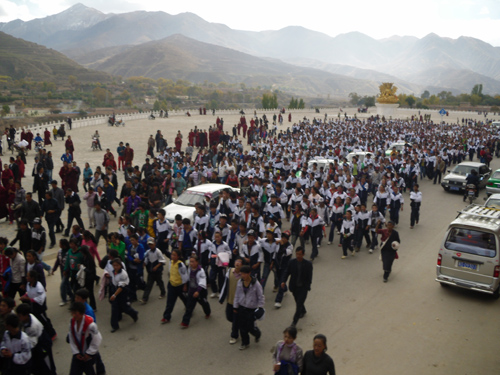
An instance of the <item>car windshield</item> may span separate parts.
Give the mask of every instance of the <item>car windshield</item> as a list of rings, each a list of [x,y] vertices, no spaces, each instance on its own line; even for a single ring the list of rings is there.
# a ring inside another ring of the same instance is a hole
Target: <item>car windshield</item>
[[[492,176],[491,179],[500,179],[500,171],[495,171]]]
[[[485,204],[486,207],[497,208],[495,209],[500,209],[500,199],[490,198]]]
[[[465,253],[494,258],[496,254],[496,243],[495,236],[491,233],[475,230],[460,228],[452,228],[445,243],[445,247],[448,249],[458,251]]]
[[[465,176],[471,172],[474,168],[477,172],[478,168],[477,167],[462,165],[457,165],[452,171],[452,173],[461,175]]]
[[[203,204],[203,201],[204,195],[202,194],[186,191],[178,197],[178,199],[174,203],[186,206],[193,206],[197,203],[199,203]]]

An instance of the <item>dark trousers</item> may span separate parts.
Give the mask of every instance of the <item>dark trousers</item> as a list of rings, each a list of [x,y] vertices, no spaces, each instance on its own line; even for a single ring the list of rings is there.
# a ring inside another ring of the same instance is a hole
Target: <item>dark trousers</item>
[[[95,360],[96,370],[97,375],[103,375],[106,373],[105,366],[103,362],[99,352],[97,352],[94,356]]]
[[[96,230],[95,234],[96,240],[96,246],[97,244],[98,246],[100,237],[104,237],[105,241],[107,241],[108,233],[108,231],[106,230]]]
[[[19,365],[14,363],[12,358],[3,358],[2,361],[2,375],[27,375],[31,374],[31,371],[32,365],[31,361],[24,365]]]
[[[42,324],[46,333],[52,338],[56,335],[56,332],[52,325],[51,321],[46,314],[46,306],[44,305],[42,306],[35,302],[32,303],[32,308],[33,314]]]
[[[189,325],[192,314],[198,302],[202,307],[206,317],[211,314],[211,309],[207,299],[207,293],[204,288],[199,294],[199,295],[196,299],[191,292],[188,296],[186,306],[186,310],[184,315],[182,321],[185,325]]]
[[[419,213],[420,207],[416,207],[412,206],[411,209],[411,224],[409,225],[414,226],[416,222],[417,224],[419,221]]]
[[[296,305],[296,310],[293,319],[293,324],[297,324],[298,320],[306,313],[306,310],[304,305],[307,297],[308,291],[307,289],[302,287],[297,287],[292,293],[294,297]]]
[[[349,250],[353,253],[352,238],[353,240],[352,235],[350,236],[344,237],[343,240],[342,244],[343,254],[345,256],[347,256],[347,250]]]
[[[70,375],[80,375],[84,374],[89,375],[95,375],[96,373],[94,369],[95,360],[95,356],[92,356],[88,361],[84,361],[80,360],[75,356],[77,355],[73,355],[73,356],[70,369]]]
[[[160,290],[162,296],[166,296],[166,292],[162,276],[162,272],[149,272],[148,274],[146,287],[145,287],[142,300],[147,301],[151,292],[155,282],[156,282]]]
[[[392,220],[395,224],[399,224],[399,220],[400,208],[391,208],[390,213],[390,220]]]
[[[288,291],[288,288],[286,284],[284,288],[282,288],[280,281],[283,280],[283,277],[286,271],[286,267],[282,268],[276,268],[276,279],[277,277],[279,283],[279,287],[278,292],[275,299],[275,302],[280,303],[281,303],[284,295],[284,293]]]
[[[396,252],[391,249],[389,250],[381,251],[381,255],[383,264],[384,275],[384,279],[387,279],[392,270],[392,265],[395,259]]]
[[[378,247],[378,244],[377,233],[375,231],[371,231],[371,237],[372,239],[370,245],[370,249],[374,250],[377,245]]]
[[[49,231],[50,245],[54,245],[56,244],[56,240],[54,228],[56,224],[57,220],[57,218],[48,218],[50,219],[46,219]]]
[[[166,306],[165,310],[163,314],[163,318],[167,320],[171,320],[171,315],[178,297],[181,300],[186,308],[187,306],[187,300],[183,292],[184,285],[174,286],[169,282],[167,285],[167,291],[168,289],[167,297]]]
[[[255,322],[254,313],[254,309],[250,309],[240,306],[237,313],[238,327],[241,335],[242,341],[242,345],[249,345],[250,341],[249,333],[258,338],[260,338],[261,334],[260,330],[256,327]]]
[[[61,219],[60,214],[57,220],[55,225],[58,232],[63,230],[64,226]]]
[[[68,215],[67,224],[65,232],[66,237],[68,235],[69,235],[70,230],[74,219],[75,219],[82,230],[86,229],[85,228],[83,222],[81,218],[81,215],[75,215],[70,211],[68,211]]]
[[[129,297],[131,302],[137,301],[137,284],[138,280],[137,269],[135,268],[127,267],[127,273],[129,277],[130,282],[129,283]]]
[[[311,238],[312,252],[311,257],[312,259],[316,258],[319,254],[318,249],[318,245],[320,240],[322,236],[322,228],[321,224],[311,228]]]
[[[442,172],[440,170],[436,169],[434,177],[434,182],[432,183],[436,184],[438,177],[439,179],[438,183],[441,183]]]
[[[89,305],[90,305],[92,309],[96,310],[97,307],[94,292],[94,288],[95,276],[94,274],[92,275],[88,275],[91,277],[86,277],[85,282],[84,288],[88,290],[89,294]]]
[[[238,329],[237,318],[237,314],[234,313],[234,309],[233,305],[228,303],[226,306],[226,317],[228,321],[232,323],[231,328],[231,338],[238,339]]]
[[[217,266],[214,259],[211,260],[210,280],[211,288],[213,293],[218,293],[222,288],[224,281],[224,273],[225,269],[226,268]]]
[[[121,293],[117,295],[116,299],[113,301],[111,301],[111,326],[114,330],[119,328],[119,322],[122,318],[123,312],[133,318],[131,319],[137,320],[138,316],[138,312],[132,308],[129,302],[128,296],[128,292],[126,288],[123,288]]]
[[[21,287],[22,283],[11,283],[9,286],[8,291],[7,293],[10,298],[15,299],[16,294],[19,292],[20,297],[21,296],[24,294],[21,290],[20,292],[20,285]]]

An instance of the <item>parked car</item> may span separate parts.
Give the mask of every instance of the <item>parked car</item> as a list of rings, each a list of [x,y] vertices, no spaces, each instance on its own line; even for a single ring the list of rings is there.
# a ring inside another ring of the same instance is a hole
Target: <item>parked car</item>
[[[489,198],[484,198],[486,201],[484,205],[484,206],[489,208],[500,209],[500,194],[493,194],[488,197]]]
[[[212,200],[218,200],[223,190],[227,188],[234,191],[239,192],[239,189],[233,188],[228,185],[222,184],[203,184],[190,188],[185,191],[172,203],[164,207],[166,214],[166,218],[170,223],[174,223],[174,219],[177,214],[182,215],[182,218],[188,218],[194,221],[195,208],[195,204],[198,203],[204,204],[206,194],[210,194]]]
[[[359,163],[363,163],[364,160],[367,155],[371,155],[372,161],[374,157],[373,153],[364,151],[356,151],[348,154],[346,158],[350,166],[352,163],[352,161],[353,157],[357,157]]]
[[[470,205],[460,212],[459,216],[450,223],[439,249],[436,271],[437,275],[436,279],[443,287],[453,286],[490,294],[497,300],[500,295],[500,267],[499,263],[500,257],[500,210],[477,205]]]
[[[405,146],[407,143],[404,141],[399,141],[392,143],[390,147],[385,151],[385,155],[388,156],[390,156],[394,149],[398,152],[402,152],[403,151]]]
[[[491,174],[491,170],[485,163],[475,162],[462,162],[454,167],[452,170],[448,170],[448,174],[444,178],[441,183],[441,184],[445,191],[456,191],[463,192],[466,187],[466,176],[474,170],[478,171],[478,175],[481,180],[478,187],[480,189],[486,186],[486,184]]]
[[[492,173],[486,184],[486,192],[487,196],[494,194],[500,193],[500,168]]]

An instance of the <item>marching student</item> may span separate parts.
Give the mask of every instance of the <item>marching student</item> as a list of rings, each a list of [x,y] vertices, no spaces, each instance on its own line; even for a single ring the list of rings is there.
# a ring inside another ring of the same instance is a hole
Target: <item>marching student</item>
[[[91,316],[85,315],[85,305],[81,302],[73,302],[70,309],[72,317],[70,321],[69,333],[66,339],[70,345],[73,356],[71,364],[70,373],[72,375],[84,374],[95,375],[94,366],[101,342],[102,342],[102,337],[94,320]]]
[[[212,240],[216,239],[215,238],[215,233],[219,232],[222,236],[222,241],[227,242],[230,230],[230,226],[227,224],[228,216],[223,213],[219,215],[219,221],[216,225],[213,233]]]
[[[336,228],[338,234],[340,230],[342,223],[344,211],[344,206],[340,197],[336,197],[334,202],[332,197],[332,203],[330,206],[330,220],[331,225],[328,244],[329,246],[333,242],[334,238],[334,232]]]
[[[385,212],[387,208],[390,208],[390,204],[391,198],[390,194],[386,191],[384,186],[381,184],[379,187],[379,189],[376,194],[373,202],[377,204],[378,210],[383,217],[385,217]]]
[[[356,234],[354,240],[355,241],[354,246],[356,252],[360,252],[359,251],[362,245],[363,237],[365,238],[366,242],[366,247],[369,248],[371,244],[371,240],[368,227],[368,221],[370,213],[366,209],[366,204],[362,204],[356,207],[355,221],[356,225]],[[359,212],[358,207],[360,207]]]
[[[404,199],[397,186],[394,186],[390,201],[390,220],[394,222],[396,226],[399,224],[399,216],[400,210],[403,211]]]
[[[178,240],[178,247],[182,254],[184,259],[189,259],[192,252],[195,248],[198,235],[198,232],[192,227],[190,219],[184,218],[182,221],[183,228],[180,233]]]
[[[271,215],[276,219],[277,225],[281,228],[282,223],[282,219],[286,217],[285,216],[282,205],[277,203],[279,197],[275,194],[271,194],[271,202],[267,203],[264,209],[264,211],[268,217]]]
[[[355,224],[352,218],[352,211],[348,210],[342,224],[341,230],[340,232],[343,237],[342,246],[343,250],[343,254],[341,259],[345,259],[347,256],[347,250],[351,250],[351,255],[354,256],[355,254],[352,242],[354,236],[355,228]]]
[[[378,246],[377,233],[375,228],[376,228],[378,222],[385,223],[385,219],[384,217],[378,210],[377,204],[373,204],[372,207],[372,211],[370,212],[366,228],[367,232],[369,229],[371,232],[371,237],[372,237],[370,245],[369,253],[373,253],[373,250]]]
[[[169,281],[167,285],[167,291],[168,289],[166,307],[163,314],[163,318],[161,320],[161,324],[165,324],[170,322],[173,309],[174,309],[177,298],[180,298],[186,309],[187,307],[187,300],[183,293],[187,291],[188,285],[185,284],[189,281],[189,271],[181,259],[181,253],[178,249],[174,249],[171,255],[169,275]]]
[[[130,304],[129,285],[130,281],[127,273],[123,267],[123,263],[120,258],[116,258],[111,261],[113,271],[110,276],[111,278],[110,290],[111,316],[111,326],[112,328],[111,333],[116,332],[119,328],[119,322],[121,319],[123,313],[129,315],[136,322],[138,319],[138,312],[132,308]]]
[[[164,267],[166,263],[166,261],[161,251],[156,246],[156,242],[154,238],[150,237],[147,241],[148,249],[144,255],[144,264],[148,272],[147,282],[146,285],[141,302],[143,304],[147,303],[151,291],[155,281],[160,289],[160,294],[159,299],[166,297],[166,292],[162,276]]]
[[[263,289],[264,290],[269,276],[272,271],[271,266],[274,255],[278,247],[278,243],[274,235],[273,231],[267,230],[265,239],[259,239],[258,242],[262,250],[264,266],[262,276],[260,281]],[[278,281],[275,273],[274,282],[274,289],[278,290]]]
[[[156,247],[165,255],[169,256],[168,247],[169,249],[169,241],[172,232],[172,228],[170,224],[166,218],[165,219],[166,212],[164,209],[160,209],[157,214],[158,220],[155,221],[154,228],[156,239]]]
[[[257,236],[256,232],[252,229],[250,229],[247,234],[247,243],[243,245],[240,254],[242,256],[245,265],[249,265],[251,269],[252,277],[256,277],[260,281],[260,266],[264,259],[261,247],[257,241]]]
[[[19,318],[16,314],[12,313],[6,316],[5,321],[6,332],[5,330],[0,346],[0,355],[2,358],[2,375],[27,375],[31,374],[32,362],[31,344],[28,335],[20,330],[20,322]]]
[[[194,309],[198,303],[202,306],[206,319],[210,319],[211,310],[210,305],[207,299],[207,291],[206,274],[199,264],[197,256],[193,255],[189,259],[189,263],[190,267],[189,272],[189,280],[186,284],[185,290],[186,288],[188,295],[185,314],[182,319],[181,328],[188,328]]]
[[[413,229],[415,224],[419,223],[420,208],[422,200],[422,194],[419,190],[419,184],[415,183],[413,186],[413,191],[410,192],[411,208],[411,220],[410,229]]]
[[[310,235],[312,247],[312,251],[311,260],[314,260],[318,255],[318,246],[322,237],[323,233],[323,227],[325,224],[323,219],[318,216],[316,208],[312,208],[310,216],[307,222],[307,226],[304,228],[303,233],[310,227]]]
[[[210,283],[212,291],[210,298],[213,298],[217,297],[219,292],[222,287],[224,279],[225,272],[227,265],[224,264],[219,255],[222,253],[226,253],[228,263],[231,256],[231,251],[229,247],[225,241],[223,241],[223,233],[217,230],[214,234],[214,240],[212,250],[210,254]]]
[[[206,212],[206,206],[203,204],[197,203],[195,206],[196,213],[194,221],[194,227],[198,232],[202,231],[206,231],[208,230],[209,222],[209,217]]]
[[[271,269],[275,269],[277,279],[282,282],[286,272],[290,258],[291,258],[293,250],[293,246],[289,241],[289,233],[284,232],[280,240],[279,246],[277,250],[274,254],[273,263],[272,261]],[[287,286],[280,283],[278,292],[275,299],[275,307],[279,309],[285,292],[287,291]]]

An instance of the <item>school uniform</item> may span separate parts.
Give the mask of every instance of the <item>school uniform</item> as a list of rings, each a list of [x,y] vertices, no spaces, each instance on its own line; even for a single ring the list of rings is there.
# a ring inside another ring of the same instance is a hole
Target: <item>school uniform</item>
[[[99,347],[102,341],[102,337],[93,318],[87,315],[84,315],[82,320],[78,326],[77,322],[72,318],[70,321],[69,333],[67,337],[73,356],[70,371],[70,375],[78,375],[83,373],[88,374],[95,374],[94,369],[93,368],[99,354]],[[78,355],[84,356],[89,354],[90,358],[88,361],[84,361],[77,358]]]
[[[149,295],[155,282],[156,282],[159,288],[160,288],[161,296],[165,296],[166,292],[163,280],[163,269],[166,261],[160,249],[156,248],[147,250],[144,256],[144,264],[148,272],[147,282],[142,299],[144,301],[148,301]],[[152,270],[159,265],[156,271]]]
[[[0,347],[0,351],[4,349],[9,349],[13,355],[11,358],[6,358],[0,353],[2,360],[2,375],[27,375],[31,374],[32,363],[31,358],[32,360],[31,344],[29,338],[25,332],[20,330],[16,335],[11,335],[9,331],[5,331]]]
[[[394,222],[396,225],[399,224],[399,216],[400,210],[402,206],[404,203],[404,199],[401,193],[399,191],[396,195],[393,191],[391,194],[390,209],[390,220]]]
[[[110,298],[121,287],[121,292],[115,296],[115,299],[111,301],[111,325],[113,330],[119,329],[119,322],[121,319],[123,313],[127,314],[136,322],[138,318],[138,312],[132,308],[130,304],[129,287],[129,283],[130,281],[127,272],[122,268],[119,272],[114,271],[111,273],[110,294]]]
[[[284,244],[280,243],[277,248],[274,254],[273,261],[273,265],[276,273],[276,277],[278,281],[279,285],[278,292],[275,299],[275,303],[281,303],[283,298],[284,294],[288,289],[286,283],[284,289],[281,285],[285,278],[287,267],[292,255],[293,249],[293,245],[289,242]]]
[[[221,288],[223,284],[226,267],[222,265],[222,263],[218,257],[218,254],[225,252],[225,253],[229,254],[229,260],[231,257],[232,253],[228,245],[225,241],[220,242],[222,243],[213,242],[213,246],[210,253],[210,282],[213,295],[214,294],[218,293]]]
[[[420,191],[416,192],[411,190],[410,195],[411,205],[411,227],[412,227],[419,222],[420,208],[422,200],[422,194]]]
[[[342,245],[343,253],[344,256],[347,256],[347,250],[350,250],[354,255],[354,249],[352,245],[352,241],[354,237],[355,225],[355,223],[353,219],[347,220],[349,219],[344,219],[342,223],[342,224],[340,232],[343,237]]]
[[[372,239],[370,244],[370,248],[371,252],[375,249],[376,246],[378,246],[377,234],[375,230],[378,221],[382,222],[381,223],[381,224],[385,223],[385,219],[382,214],[378,211],[374,212],[375,211],[370,211],[369,213],[367,226],[371,227],[370,228]]]
[[[263,289],[264,289],[268,279],[271,271],[270,267],[274,257],[274,255],[280,245],[274,240],[270,241],[266,238],[267,239],[259,239],[258,242],[262,250],[263,258],[263,263],[264,263],[262,276],[260,281]],[[272,271],[275,273],[274,282],[274,287],[277,288],[278,286],[278,280],[275,271]]]
[[[206,317],[209,317],[211,313],[211,309],[209,303],[207,299],[207,290],[206,275],[203,269],[199,265],[196,270],[189,268],[188,295],[186,305],[186,310],[183,316],[182,321],[182,325],[185,327],[189,326],[190,320],[195,307],[198,302],[202,307]],[[198,291],[198,297],[193,296]]]

